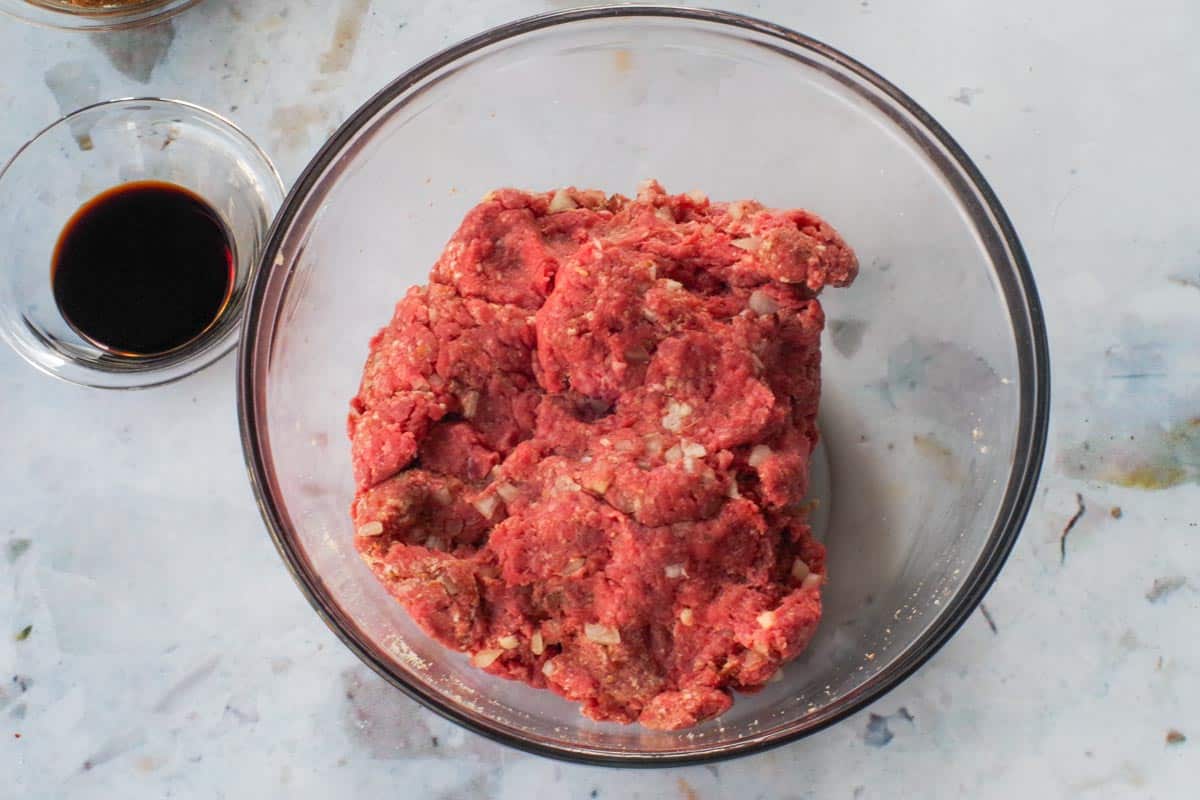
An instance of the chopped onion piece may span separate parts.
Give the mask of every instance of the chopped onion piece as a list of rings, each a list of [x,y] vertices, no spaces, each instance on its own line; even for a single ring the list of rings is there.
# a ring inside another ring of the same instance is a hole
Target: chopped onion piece
[[[586,638],[598,644],[605,645],[613,645],[620,644],[621,640],[619,631],[614,627],[597,623],[586,623],[584,627],[584,631]]]
[[[773,452],[769,446],[765,445],[758,445],[753,448],[748,457],[748,464],[752,467],[756,468],[760,466],[771,456]]]
[[[383,523],[376,521],[365,524],[358,528],[357,534],[361,537],[372,537],[381,535],[384,530]]]
[[[548,210],[551,214],[578,208],[578,204],[572,199],[565,189],[558,189],[554,195],[549,205]]]
[[[791,574],[794,579],[798,581],[804,581],[810,574],[810,569],[806,563],[800,558],[796,558],[792,567]]]
[[[460,403],[462,407],[462,414],[465,419],[473,419],[477,412],[480,395],[478,391],[471,390],[465,393],[460,399]]]
[[[486,518],[490,520],[498,504],[498,500],[495,494],[486,494],[476,499],[473,504],[477,511]]]
[[[683,426],[683,420],[692,413],[693,409],[688,403],[680,403],[674,400],[669,400],[667,406],[667,412],[662,419],[662,425],[665,429],[675,432],[681,431]]]
[[[594,493],[600,495],[604,495],[610,486],[611,482],[610,478],[605,475],[599,474],[587,476],[583,478],[585,488]]]
[[[489,666],[493,663],[503,654],[503,650],[499,649],[487,649],[476,652],[472,657],[472,662],[476,667],[485,668]]]
[[[749,308],[758,314],[765,315],[775,313],[779,307],[777,301],[765,292],[761,290],[755,290],[750,296],[748,302]]]

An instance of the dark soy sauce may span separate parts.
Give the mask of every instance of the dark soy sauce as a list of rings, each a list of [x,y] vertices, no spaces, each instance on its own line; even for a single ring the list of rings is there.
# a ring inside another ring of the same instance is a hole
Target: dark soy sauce
[[[125,183],[104,192],[83,205],[65,225],[54,251],[51,273],[53,293],[61,315],[75,331],[101,349],[123,356],[152,356],[175,350],[196,339],[217,321],[229,301],[236,278],[232,240],[219,215],[206,201],[179,185],[155,181]]]

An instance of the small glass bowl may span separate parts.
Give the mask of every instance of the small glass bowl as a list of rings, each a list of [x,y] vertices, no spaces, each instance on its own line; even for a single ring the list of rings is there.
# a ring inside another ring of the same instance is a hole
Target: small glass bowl
[[[126,29],[162,21],[196,4],[199,0],[128,0],[99,0],[91,5],[84,5],[66,0],[0,0],[0,11],[23,21],[45,26],[67,30],[105,31]]]
[[[33,366],[53,376],[78,384],[102,388],[144,388],[182,378],[216,361],[234,347],[240,331],[243,298],[274,215],[283,200],[283,183],[266,154],[229,121],[193,104],[171,100],[139,98],[107,101],[80,109],[49,126],[24,145],[0,172],[0,206],[7,210],[0,220],[0,241],[6,243],[0,261],[0,336]],[[158,356],[124,357],[106,352],[77,334],[59,313],[51,287],[51,260],[61,229],[81,205],[102,192],[120,184],[149,179],[180,185],[204,198],[222,218],[233,238],[236,274],[232,296],[216,324],[184,347]]]

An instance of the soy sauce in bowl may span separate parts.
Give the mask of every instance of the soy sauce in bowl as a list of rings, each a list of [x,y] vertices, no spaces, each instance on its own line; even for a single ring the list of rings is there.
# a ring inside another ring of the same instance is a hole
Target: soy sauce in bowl
[[[113,355],[132,357],[158,356],[180,349],[199,338],[219,320],[232,295],[237,270],[232,236],[220,216],[205,200],[182,186],[162,181],[136,181],[109,189],[84,204],[66,224],[55,247],[51,271],[53,295],[64,320],[83,338]]]

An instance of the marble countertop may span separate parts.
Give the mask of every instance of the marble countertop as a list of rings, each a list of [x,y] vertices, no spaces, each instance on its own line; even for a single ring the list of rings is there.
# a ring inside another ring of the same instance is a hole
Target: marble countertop
[[[874,707],[800,743],[718,766],[635,772],[573,766],[522,754],[464,732],[391,690],[340,644],[308,608],[266,537],[245,477],[236,425],[232,357],[177,385],[138,394],[88,391],[48,380],[0,347],[0,734],[0,797],[500,797],[644,798],[1194,797],[1200,766],[1200,487],[1200,361],[1200,225],[1196,213],[1200,6],[1183,0],[1138,3],[846,0],[725,0],[724,7],[765,17],[828,41],[882,72],[933,113],[976,160],[1007,207],[1033,263],[1050,327],[1054,367],[1054,420],[1042,486],[1019,543],[982,609],[934,659]],[[328,133],[377,87],[418,60],[479,29],[568,3],[542,0],[207,0],[168,24],[130,34],[68,34],[0,22],[0,154],[8,154],[60,113],[101,98],[149,94],[187,99],[230,115],[267,149],[290,181]]]

